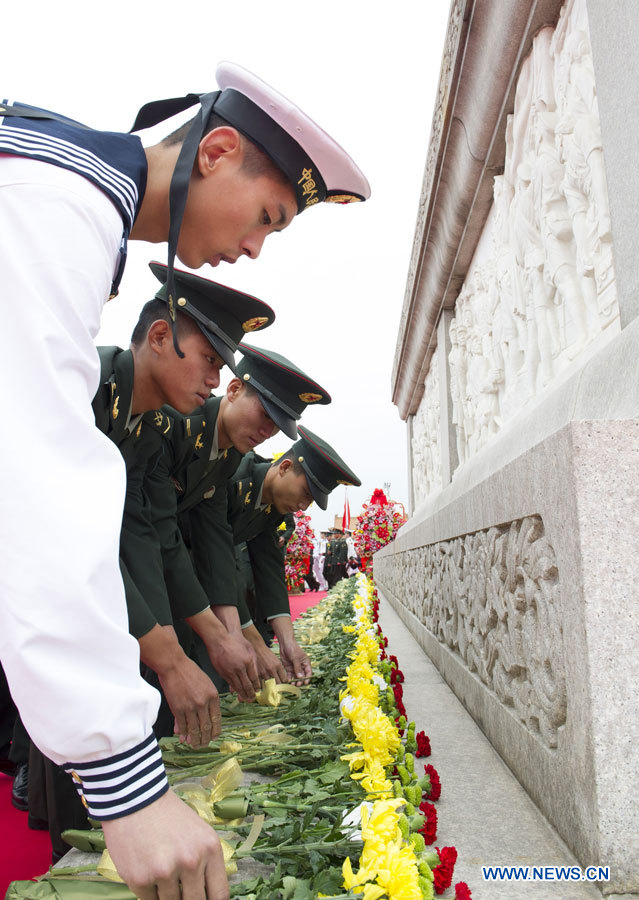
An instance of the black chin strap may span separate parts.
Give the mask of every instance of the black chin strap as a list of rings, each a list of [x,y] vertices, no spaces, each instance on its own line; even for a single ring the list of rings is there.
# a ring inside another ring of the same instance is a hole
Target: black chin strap
[[[174,264],[180,231],[188,194],[190,181],[200,142],[216,101],[221,92],[217,91],[202,95],[190,94],[184,97],[151,102],[142,107],[139,111],[131,131],[151,127],[198,103],[200,107],[187,134],[180,150],[170,183],[169,200],[170,220],[169,224],[166,290],[174,347],[178,357],[185,358],[179,346],[176,325]]]

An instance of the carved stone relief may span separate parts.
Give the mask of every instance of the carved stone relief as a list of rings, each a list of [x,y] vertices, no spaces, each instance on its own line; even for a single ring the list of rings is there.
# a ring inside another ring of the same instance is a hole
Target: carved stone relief
[[[440,400],[439,395],[440,383],[438,366],[432,365],[425,379],[424,393],[413,423],[412,449],[414,506],[416,507],[432,492],[442,488],[442,473],[439,423],[440,419]]]
[[[375,578],[381,589],[408,608],[441,644],[447,647],[516,715],[526,728],[549,748],[557,747],[559,729],[565,724],[567,708],[562,627],[560,612],[560,583],[555,553],[545,534],[540,516],[532,516],[452,539],[374,559]]]
[[[490,231],[482,254],[477,253],[458,298],[450,331],[452,347],[450,354],[451,394],[460,465],[468,459],[490,439],[515,412],[550,385],[603,331],[619,323],[619,314],[614,277],[610,223],[601,137],[585,0],[569,0],[562,10],[556,29],[545,28],[535,37],[531,54],[523,63],[516,90],[514,111],[508,118],[504,174],[494,179],[494,205],[486,226]]]

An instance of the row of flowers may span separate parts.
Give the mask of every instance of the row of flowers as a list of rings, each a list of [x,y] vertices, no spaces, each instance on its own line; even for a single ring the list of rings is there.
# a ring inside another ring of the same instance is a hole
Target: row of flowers
[[[430,900],[450,887],[457,855],[455,847],[436,848],[433,853],[426,848],[436,840],[437,816],[435,805],[441,794],[441,783],[436,769],[428,763],[420,776],[415,759],[431,755],[430,741],[423,731],[416,733],[415,722],[407,722],[403,698],[403,676],[396,657],[385,652],[388,644],[377,621],[379,604],[373,582],[360,573],[353,603],[354,624],[343,626],[345,631],[357,633],[355,648],[346,673],[346,686],[340,695],[340,713],[351,725],[355,739],[353,752],[341,758],[348,761],[352,778],[358,781],[366,794],[366,799],[345,818],[345,825],[359,825],[363,847],[358,870],[354,871],[349,858],[343,863],[344,887],[355,892],[362,891],[364,900]],[[472,893],[463,881],[455,885],[455,900],[468,900]]]
[[[230,842],[222,841],[232,897],[244,900],[312,900],[316,898],[381,900],[432,900],[451,886],[457,853],[454,847],[433,848],[437,831],[436,805],[442,789],[436,768],[427,763],[423,769],[419,760],[431,755],[428,737],[407,719],[403,701],[403,676],[396,657],[391,654],[377,622],[378,603],[372,582],[360,573],[339,583],[322,603],[296,624],[297,637],[313,660],[315,683],[306,690],[268,682],[255,704],[240,704],[231,694],[222,697],[222,734],[205,748],[195,750],[175,739],[162,739],[163,756],[178,795]],[[49,872],[39,883],[13,882],[7,900],[59,900],[67,894],[104,900],[105,881],[120,880],[107,850],[100,861]],[[104,850],[104,835],[98,831],[65,833],[69,843],[83,850]],[[253,878],[243,867],[247,859],[268,864],[272,873]],[[459,881],[455,886],[455,900],[471,900],[468,886]],[[110,898],[132,900],[133,896],[122,883]],[[269,775],[269,780],[259,782],[245,777],[246,771]]]

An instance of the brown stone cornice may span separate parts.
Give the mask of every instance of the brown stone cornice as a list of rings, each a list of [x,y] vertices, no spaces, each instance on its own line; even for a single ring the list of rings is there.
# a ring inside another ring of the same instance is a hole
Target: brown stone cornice
[[[556,24],[563,0],[453,0],[431,133],[392,374],[393,399],[403,420],[416,412],[423,393],[423,384],[436,344],[436,326],[442,307],[452,308],[464,280],[492,202],[493,177],[504,169],[506,116],[513,111],[516,82],[522,62],[530,51],[534,36],[543,26]]]

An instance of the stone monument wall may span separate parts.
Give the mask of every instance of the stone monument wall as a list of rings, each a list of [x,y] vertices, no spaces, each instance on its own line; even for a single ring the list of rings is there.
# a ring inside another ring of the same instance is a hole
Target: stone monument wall
[[[629,218],[620,186],[626,176],[631,193],[639,182],[630,159],[627,174],[609,166],[609,147],[619,139],[619,116],[607,133],[599,109],[597,72],[601,69],[605,97],[611,98],[610,80],[624,78],[605,55],[592,53],[603,41],[591,29],[586,0],[510,4],[457,0],[453,5],[395,361],[393,397],[408,425],[413,514],[392,545],[375,555],[375,580],[505,760],[584,865],[611,865],[613,878],[603,893],[639,893],[639,807],[633,799],[639,787],[639,645],[637,471],[639,456],[639,323],[625,232]],[[623,2],[604,21],[629,48],[639,12]],[[603,21],[599,0],[589,0],[599,31]]]

